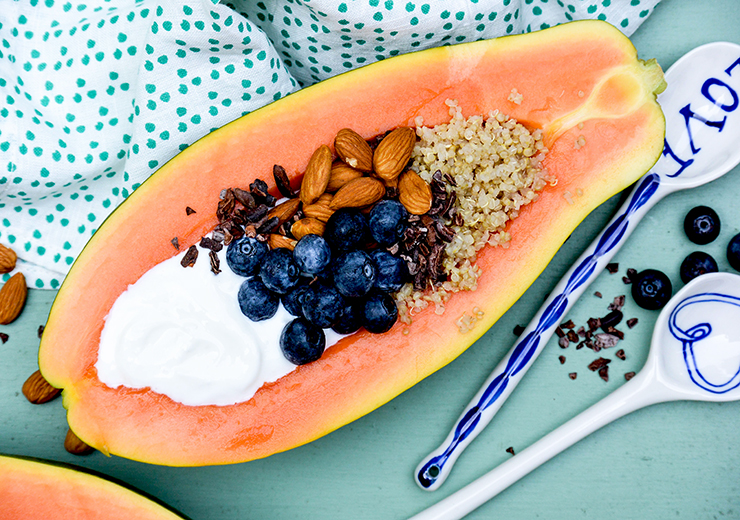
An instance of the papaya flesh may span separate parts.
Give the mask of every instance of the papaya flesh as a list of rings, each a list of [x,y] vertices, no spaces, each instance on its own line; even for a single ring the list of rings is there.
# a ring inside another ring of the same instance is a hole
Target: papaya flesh
[[[190,146],[155,173],[106,220],[74,263],[53,304],[40,348],[40,370],[50,383],[62,389],[70,427],[82,440],[101,451],[151,463],[180,466],[234,463],[267,456],[307,443],[375,409],[456,358],[481,335],[526,291],[576,226],[592,209],[639,178],[655,163],[663,146],[664,118],[655,97],[665,85],[657,63],[639,61],[632,43],[608,23],[584,20],[533,33],[432,49],[393,58],[347,73],[302,90],[232,122]],[[483,248],[477,259],[482,271],[477,290],[454,294],[440,317],[431,307],[416,315],[410,327],[397,323],[391,331],[376,336],[362,331],[342,339],[319,359],[262,388],[249,401],[229,406],[185,406],[149,389],[110,388],[98,380],[94,365],[104,319],[117,297],[150,268],[177,253],[170,242],[174,236],[185,249],[215,227],[218,194],[227,187],[245,187],[256,178],[270,179],[274,163],[284,166],[296,188],[310,156],[322,144],[331,145],[338,130],[349,127],[367,139],[399,126],[412,126],[419,115],[428,127],[449,121],[447,100],[456,100],[465,117],[498,109],[532,129],[541,129],[549,151],[543,164],[558,183],[545,188],[537,201],[525,207],[508,228],[512,238],[507,248]],[[470,332],[462,333],[457,322],[464,315],[478,316],[484,312]],[[519,105],[509,100],[513,88],[522,96]],[[186,215],[185,205],[197,211]]]
[[[184,520],[181,516],[152,500],[124,486],[85,470],[50,462],[5,456],[0,456],[0,518],[32,520],[115,520],[126,519],[149,520]]]

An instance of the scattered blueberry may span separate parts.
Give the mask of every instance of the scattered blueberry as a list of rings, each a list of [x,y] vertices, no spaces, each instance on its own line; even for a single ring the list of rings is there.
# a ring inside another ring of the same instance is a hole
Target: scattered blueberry
[[[672,295],[672,285],[669,279],[663,272],[653,269],[646,269],[634,275],[631,287],[632,295],[635,302],[639,306],[645,309],[652,310],[656,310],[662,308],[668,302]]]
[[[687,283],[698,276],[712,272],[718,272],[718,265],[712,256],[702,251],[695,251],[686,256],[680,267],[680,274],[681,280],[685,283]]]
[[[377,249],[373,251],[370,256],[376,267],[377,272],[375,286],[379,290],[385,292],[394,292],[400,290],[404,283],[408,275],[407,263],[402,259],[393,255],[389,252]]]
[[[327,222],[323,236],[329,244],[333,251],[346,251],[356,249],[360,247],[366,242],[368,235],[368,226],[365,218],[359,210],[348,208],[343,208],[334,212]]]
[[[279,300],[278,296],[265,287],[261,280],[257,277],[253,277],[245,280],[240,287],[238,294],[238,302],[242,313],[247,317],[253,321],[262,321],[273,317],[277,311]]]
[[[407,226],[408,212],[404,206],[399,201],[388,199],[377,203],[370,212],[369,217],[369,226],[370,232],[374,240],[379,244],[386,247],[395,244],[402,236]]]
[[[691,209],[687,214],[684,221],[684,229],[687,236],[691,241],[697,244],[702,245],[708,244],[717,238],[720,232],[720,219],[716,212],[711,208],[704,206],[698,206]]]
[[[398,312],[396,304],[393,298],[388,293],[374,293],[365,300],[363,308],[363,325],[370,333],[383,333],[388,331],[398,319]]]
[[[319,359],[323,353],[326,341],[324,332],[321,328],[314,325],[303,318],[296,318],[287,324],[281,333],[280,342],[280,346],[284,356],[292,363],[298,365],[302,365]]]
[[[318,274],[324,270],[328,266],[331,259],[331,251],[327,242],[322,236],[314,234],[310,234],[302,237],[296,244],[293,252],[293,256],[295,261],[302,272],[313,275]]]
[[[334,325],[331,328],[336,332],[340,334],[350,334],[356,332],[362,325],[362,320],[363,310],[362,308],[363,302],[359,300],[355,300],[346,303]]]
[[[259,277],[268,289],[279,294],[284,294],[297,285],[300,277],[300,271],[294,259],[291,250],[284,248],[278,248],[269,250],[262,260],[262,265],[259,271]]]
[[[298,317],[303,317],[302,304],[309,287],[307,282],[299,282],[299,284],[285,294],[281,296],[281,301],[286,310],[292,315]]]
[[[355,250],[340,255],[332,265],[333,278],[335,286],[343,296],[350,297],[361,297],[367,294],[375,283],[376,277],[376,269],[374,263],[368,254],[363,251]]]
[[[313,324],[319,327],[328,328],[336,323],[346,303],[346,301],[334,286],[318,281],[312,284],[304,297],[302,307],[304,317]]]
[[[727,248],[727,258],[729,262],[731,267],[740,272],[740,234],[733,237],[730,241]]]
[[[252,276],[257,272],[262,260],[268,251],[268,247],[266,243],[258,241],[254,238],[245,236],[237,240],[232,241],[227,248],[226,256],[226,260],[229,267],[235,274],[242,276]]]

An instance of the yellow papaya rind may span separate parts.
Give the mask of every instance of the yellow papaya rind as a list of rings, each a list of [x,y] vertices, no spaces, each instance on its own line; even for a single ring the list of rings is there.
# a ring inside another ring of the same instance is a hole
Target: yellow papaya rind
[[[654,98],[664,85],[659,66],[637,60],[635,48],[620,32],[604,22],[573,22],[540,32],[423,51],[380,62],[309,87],[235,121],[204,138],[164,165],[107,219],[78,258],[54,301],[40,349],[41,372],[54,386],[63,387],[70,426],[82,440],[102,451],[146,462],[178,466],[232,463],[266,456],[309,442],[375,409],[457,357],[483,333],[523,294],[576,226],[598,205],[636,180],[654,164],[663,148],[664,118]],[[512,223],[510,248],[484,249],[477,262],[483,269],[478,291],[453,295],[442,318],[430,310],[417,314],[406,335],[401,324],[382,336],[358,333],[334,346],[317,362],[301,367],[276,383],[266,385],[249,402],[229,407],[186,407],[148,390],[110,389],[97,380],[94,364],[104,316],[119,294],[149,268],[176,253],[169,242],[175,235],[186,248],[215,226],[216,195],[225,187],[246,185],[256,177],[268,178],[273,164],[283,164],[295,184],[315,147],[331,143],[337,130],[350,126],[368,138],[400,125],[412,125],[419,115],[428,126],[448,121],[447,99],[456,99],[466,115],[483,114],[498,108],[533,128],[541,128],[550,149],[544,165],[558,178],[558,186],[550,187]],[[476,306],[486,312],[472,331],[461,335],[455,321]],[[147,229],[146,245],[133,256],[120,257],[131,243],[141,243],[140,230]],[[524,97],[519,105],[508,100],[512,87]],[[543,98],[540,91],[548,85],[564,85]],[[523,60],[536,52],[533,66],[521,70]],[[194,215],[185,216],[185,204],[197,209]],[[157,226],[152,230],[149,220],[156,212]],[[92,301],[89,307],[78,306],[77,301]]]

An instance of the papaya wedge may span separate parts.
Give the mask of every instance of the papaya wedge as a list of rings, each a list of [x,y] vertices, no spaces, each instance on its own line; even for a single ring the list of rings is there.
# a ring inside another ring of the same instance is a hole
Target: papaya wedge
[[[460,355],[516,301],[541,272],[574,228],[598,205],[636,180],[654,164],[662,150],[665,122],[655,97],[666,85],[657,63],[640,61],[630,41],[608,23],[584,20],[533,33],[438,48],[404,55],[349,72],[297,92],[220,128],[181,152],[138,188],[102,225],[79,256],[55,298],[40,348],[40,369],[48,381],[63,391],[70,427],[82,440],[101,451],[151,463],[180,466],[234,463],[262,457],[308,443],[377,408]],[[174,255],[173,236],[186,249],[215,227],[218,195],[225,187],[246,186],[256,178],[270,178],[273,164],[282,164],[296,187],[313,151],[323,144],[330,145],[339,129],[350,127],[367,139],[399,126],[412,126],[419,115],[428,126],[449,121],[449,99],[457,101],[465,117],[498,109],[532,129],[542,129],[548,152],[544,165],[557,179],[509,225],[510,247],[484,248],[476,261],[483,271],[476,291],[455,293],[440,317],[431,308],[415,316],[412,326],[397,325],[386,334],[374,335],[362,331],[344,338],[317,361],[301,367],[275,382],[266,384],[248,401],[229,406],[185,406],[149,389],[109,388],[98,379],[94,365],[104,318],[119,295],[151,267]],[[485,312],[470,332],[461,333],[456,320],[477,308]],[[520,96],[515,103],[510,99],[514,88]],[[185,204],[197,211],[187,216]]]

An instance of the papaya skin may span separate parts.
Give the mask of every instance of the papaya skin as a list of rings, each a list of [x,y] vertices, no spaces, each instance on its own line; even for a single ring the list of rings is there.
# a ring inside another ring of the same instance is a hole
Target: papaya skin
[[[631,42],[608,23],[584,20],[533,33],[427,50],[390,59],[344,74],[302,90],[224,126],[183,151],[147,180],[104,222],[77,259],[55,299],[40,347],[40,370],[52,385],[62,388],[70,426],[79,437],[102,452],[151,463],[178,466],[225,464],[260,458],[310,442],[375,409],[456,358],[479,337],[526,291],[580,221],[603,201],[633,183],[654,164],[662,150],[665,122],[655,97],[665,86],[658,64],[638,60]],[[105,316],[117,297],[151,267],[176,254],[170,239],[178,237],[181,248],[195,243],[215,226],[218,195],[224,187],[246,186],[255,178],[271,179],[272,165],[282,164],[296,188],[310,156],[319,145],[332,143],[338,130],[351,127],[366,139],[402,125],[413,126],[419,115],[427,127],[449,121],[447,99],[456,99],[466,117],[498,109],[529,127],[541,129],[549,151],[543,165],[557,178],[557,185],[545,188],[536,202],[525,207],[508,228],[512,238],[508,248],[484,248],[476,261],[483,271],[476,291],[456,293],[440,317],[430,308],[414,316],[412,325],[396,324],[387,334],[375,335],[362,331],[341,340],[314,363],[302,366],[276,382],[264,385],[249,401],[230,406],[185,406],[147,389],[109,388],[98,380],[94,365]],[[469,332],[461,333],[456,322],[463,314],[474,315],[475,307],[485,312]],[[509,100],[513,88],[523,96],[519,105]],[[197,211],[187,216],[185,205]]]
[[[3,518],[55,520],[116,520],[126,518],[142,520],[184,520],[184,518],[152,499],[107,478],[103,478],[92,472],[68,465],[40,460],[0,455],[0,503],[2,507],[0,514]]]

